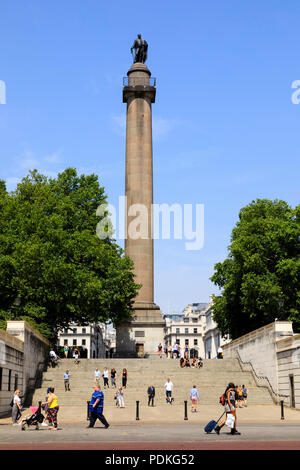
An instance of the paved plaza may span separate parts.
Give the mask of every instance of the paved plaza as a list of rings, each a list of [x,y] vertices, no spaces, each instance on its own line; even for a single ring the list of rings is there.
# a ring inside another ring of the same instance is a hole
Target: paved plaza
[[[23,431],[17,426],[12,426],[10,418],[0,419],[0,450],[24,449],[87,450],[183,450],[212,449],[227,450],[233,449],[246,450],[252,449],[269,450],[273,449],[282,450],[300,450],[300,411],[284,408],[284,420],[281,419],[280,406],[253,406],[238,410],[238,428],[241,433],[241,436],[231,436],[229,429],[225,426],[219,436],[214,433],[208,434],[204,433],[204,427],[208,420],[215,416],[217,409],[199,409],[198,413],[188,415],[189,420],[168,420],[166,415],[155,421],[146,418],[138,421],[133,419],[120,421],[110,418],[109,414],[103,412],[110,423],[110,429],[104,429],[101,423],[97,422],[95,428],[87,430],[88,420],[59,422],[59,430],[55,431],[42,426],[38,431],[33,427]]]

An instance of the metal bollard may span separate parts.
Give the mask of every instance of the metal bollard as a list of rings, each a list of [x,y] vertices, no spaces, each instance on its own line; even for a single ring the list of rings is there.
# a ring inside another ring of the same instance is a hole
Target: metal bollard
[[[185,399],[184,404],[184,420],[188,420],[187,411],[187,402]]]
[[[280,401],[281,407],[281,419],[284,420],[284,401]]]
[[[136,420],[139,420],[139,401],[136,401]]]
[[[87,420],[91,419],[90,418],[90,414],[89,409],[90,401],[87,401]]]

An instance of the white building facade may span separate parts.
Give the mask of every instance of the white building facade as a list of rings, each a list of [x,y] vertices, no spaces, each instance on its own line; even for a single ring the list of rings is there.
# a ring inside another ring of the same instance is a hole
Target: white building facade
[[[204,330],[203,336],[205,355],[204,353],[204,357],[208,359],[213,359],[217,357],[217,351],[219,347],[225,345],[230,341],[229,337],[223,338],[218,330],[217,325],[213,319],[212,300],[210,297],[210,302],[207,307],[203,313],[205,317],[204,326],[203,330]]]
[[[167,350],[169,344],[172,348],[175,343],[180,347],[181,356],[183,356],[186,347],[188,347],[190,357],[204,357],[205,352],[203,339],[205,323],[205,310],[209,304],[203,303],[194,303],[192,304],[188,304],[181,314],[176,313],[164,315],[166,321],[165,334],[165,350]]]
[[[58,347],[61,357],[63,354],[64,345],[69,347],[69,357],[73,357],[73,352],[75,348],[78,348],[80,352],[80,357],[85,358],[100,358],[107,357],[107,352],[109,349],[109,343],[106,338],[106,325],[99,323],[92,323],[94,324],[82,325],[71,324],[68,328],[61,330],[58,336]]]

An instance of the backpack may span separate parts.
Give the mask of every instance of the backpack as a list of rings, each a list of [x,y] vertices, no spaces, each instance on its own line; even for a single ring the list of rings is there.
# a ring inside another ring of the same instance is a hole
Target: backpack
[[[13,407],[14,403],[14,402],[13,398],[10,403],[10,407]]]
[[[225,401],[226,397],[225,398],[225,393],[221,395],[219,399],[219,403],[223,406],[225,405]]]

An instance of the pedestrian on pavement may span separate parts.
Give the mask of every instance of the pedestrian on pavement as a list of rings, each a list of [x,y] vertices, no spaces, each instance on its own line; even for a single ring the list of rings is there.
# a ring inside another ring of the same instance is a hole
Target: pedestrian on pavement
[[[199,394],[196,385],[193,385],[193,387],[190,392],[190,397],[192,404],[192,412],[196,412],[197,410],[197,406],[199,399]]]
[[[96,385],[100,385],[100,379],[101,373],[97,367],[96,368],[94,372],[94,376],[95,382]]]
[[[116,388],[116,372],[115,368],[112,368],[111,371],[111,384],[112,388]]]
[[[103,373],[102,377],[103,377],[104,383],[104,387],[106,390],[106,385],[109,389],[108,375],[109,373],[107,368],[105,366]]]
[[[64,374],[64,381],[65,391],[70,391],[70,382],[69,384],[70,375],[69,370],[65,370],[67,371]]]
[[[21,418],[22,410],[22,405],[20,395],[21,395],[21,391],[18,389],[14,392],[14,396],[12,402],[12,424],[15,426],[21,424],[21,421],[20,423],[16,422]]]
[[[125,388],[126,388],[127,385],[128,373],[126,368],[124,368],[122,374],[122,387]]]
[[[53,427],[50,429],[56,430],[58,429],[57,418],[59,407],[57,399],[57,397],[54,392],[54,388],[52,387],[51,387],[47,396],[47,400],[42,404],[42,406],[46,404],[47,402],[48,407],[47,414],[47,418],[49,422]]]
[[[160,358],[162,358],[163,348],[162,349],[162,345],[163,344],[159,343],[158,348],[158,354]]]
[[[151,384],[148,388],[147,392],[148,394],[148,406],[150,406],[150,402],[152,407],[154,406],[155,389],[155,388],[153,384]]]
[[[169,342],[168,349],[168,359],[171,359],[172,355],[172,347],[170,343]]]
[[[184,352],[184,357],[187,359],[189,359],[189,348],[186,344]]]
[[[97,419],[99,419],[106,429],[110,426],[109,425],[103,414],[104,400],[104,395],[99,385],[95,385],[94,388],[94,392],[92,395],[89,405],[90,424],[89,424],[88,428],[93,428]]]
[[[225,409],[226,417],[221,423],[214,428],[214,430],[218,435],[220,432],[221,428],[225,425],[227,418],[228,415],[231,414],[234,416],[234,426],[231,430],[231,434],[234,435],[240,435],[241,433],[237,431],[236,427],[237,423],[236,410],[236,400],[235,402],[236,394],[236,388],[234,384],[233,383],[229,383],[224,393],[225,399],[224,405]]]
[[[45,414],[45,416],[43,422],[40,424],[43,426],[48,426],[48,423],[47,425],[46,421],[50,422],[48,420],[48,405],[47,400],[48,402],[48,395],[50,390],[50,386],[49,388],[48,386],[46,394],[45,401],[41,406]]]
[[[168,377],[166,382],[164,386],[166,391],[166,402],[170,404],[174,401],[174,398],[172,396],[173,387],[173,383],[171,381],[169,377]]]
[[[64,354],[65,358],[68,358],[69,350],[69,349],[68,345],[65,345],[64,348]]]
[[[79,363],[79,358],[80,354],[78,348],[75,348],[74,351],[74,359],[75,359],[74,363],[77,364]]]
[[[125,408],[124,399],[124,393],[122,389],[122,387],[120,387],[116,393],[115,391],[115,395],[117,400],[117,406],[121,408]]]
[[[247,407],[247,398],[248,392],[246,387],[244,386],[246,385],[242,385],[243,397],[243,402],[245,407]]]

